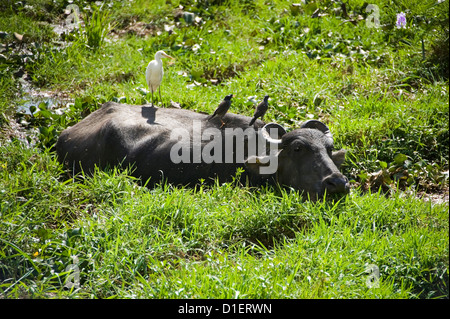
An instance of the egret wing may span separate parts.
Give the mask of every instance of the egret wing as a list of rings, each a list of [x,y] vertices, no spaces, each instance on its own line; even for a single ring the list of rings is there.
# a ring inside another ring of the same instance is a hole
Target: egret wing
[[[155,62],[157,61],[151,61],[147,67],[146,72],[146,79],[149,89],[154,92],[159,86],[162,80],[163,72],[162,68],[158,67],[158,66]]]

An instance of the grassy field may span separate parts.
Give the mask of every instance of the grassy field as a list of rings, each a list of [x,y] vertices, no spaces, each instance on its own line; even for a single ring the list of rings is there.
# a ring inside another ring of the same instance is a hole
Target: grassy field
[[[5,1],[0,6],[0,298],[380,298],[384,299],[449,298],[449,230],[448,177],[449,146],[448,21],[449,1],[372,1],[369,8],[365,1],[295,1],[230,0],[164,1],[142,0],[93,2],[89,1],[45,0]],[[352,184],[351,193],[342,198],[330,198],[316,202],[308,201],[292,190],[267,187],[253,188],[231,183],[189,188],[163,184],[149,190],[126,172],[114,169],[76,178],[56,161],[53,147],[60,132],[110,100],[139,105],[150,101],[145,80],[145,67],[159,49],[176,58],[174,64],[164,60],[165,76],[161,87],[164,103],[175,102],[183,108],[211,113],[227,93],[235,96],[230,112],[252,116],[255,100],[270,94],[269,109],[264,120],[278,122],[290,130],[311,117],[325,122],[334,134],[336,147],[348,150],[343,170]],[[396,27],[397,13],[406,14],[406,27]]]

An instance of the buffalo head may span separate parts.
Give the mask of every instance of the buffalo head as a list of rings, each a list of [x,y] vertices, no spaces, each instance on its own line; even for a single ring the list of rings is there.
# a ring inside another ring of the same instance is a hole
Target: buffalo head
[[[312,200],[322,197],[326,193],[347,193],[349,190],[349,181],[344,175],[340,173],[339,169],[345,158],[345,150],[333,151],[333,137],[327,126],[323,123],[317,120],[310,120],[303,123],[300,128],[287,133],[283,127],[278,124],[272,123],[266,124],[261,130],[261,134],[268,144],[276,145],[277,153],[261,156],[256,156],[256,159],[250,157],[245,163],[248,169],[254,172],[262,166],[267,165],[268,161],[271,157],[276,156],[278,161],[278,165],[276,173],[276,179],[279,184],[293,188],[298,190],[307,192]],[[279,132],[274,137],[269,134],[269,129],[275,129]]]

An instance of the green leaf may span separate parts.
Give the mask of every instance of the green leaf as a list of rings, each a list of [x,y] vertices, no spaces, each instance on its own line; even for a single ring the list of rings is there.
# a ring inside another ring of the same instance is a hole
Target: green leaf
[[[314,2],[310,3],[306,5],[305,5],[303,9],[306,14],[311,15],[316,9],[317,11],[318,5],[318,4]]]
[[[46,229],[42,227],[38,229],[37,234],[40,239],[44,240],[49,238],[49,231]]]
[[[52,117],[52,113],[49,111],[45,109],[41,109],[40,111],[35,114],[37,115],[44,118],[49,119]],[[40,105],[39,108],[41,108]]]
[[[81,228],[75,228],[73,229],[68,229],[66,233],[68,238],[70,238],[76,236],[80,236],[81,234]]]
[[[358,175],[359,179],[360,177],[361,182],[365,182],[368,178],[369,177],[367,172],[363,172],[359,174]]]
[[[379,161],[379,164],[382,169],[386,169],[388,165],[387,163],[383,161]]]
[[[31,114],[34,114],[37,109],[35,105],[31,105],[29,109]]]
[[[39,130],[42,135],[47,136],[48,136],[49,132],[47,127],[42,127],[44,126],[40,127],[39,126]]]
[[[45,102],[41,102],[38,106],[40,110],[45,111],[43,110],[47,110],[47,104]]]
[[[400,154],[395,155],[394,160],[395,163],[399,165],[403,164],[407,159],[407,156],[404,154],[398,153]]]

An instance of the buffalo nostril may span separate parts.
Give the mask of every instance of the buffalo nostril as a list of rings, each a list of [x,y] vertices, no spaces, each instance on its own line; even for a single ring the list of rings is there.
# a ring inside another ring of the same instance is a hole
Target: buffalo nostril
[[[348,193],[350,188],[349,182],[347,178],[346,177],[342,175],[333,174],[323,180],[323,185],[324,189],[330,192],[335,193]]]

